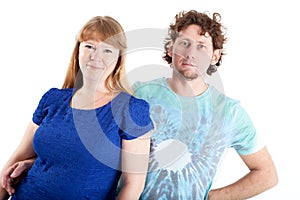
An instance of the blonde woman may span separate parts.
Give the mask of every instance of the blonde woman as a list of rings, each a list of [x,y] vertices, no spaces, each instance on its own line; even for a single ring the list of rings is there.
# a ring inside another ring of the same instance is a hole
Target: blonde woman
[[[71,60],[62,89],[52,88],[43,95],[21,142],[2,170],[1,176],[10,169],[9,167],[18,161],[35,158],[34,164],[16,188],[8,191],[12,200],[21,199],[112,199],[116,198],[116,188],[119,178],[122,172],[123,187],[119,194],[117,199],[138,199],[143,190],[148,162],[150,143],[149,132],[153,127],[149,114],[149,104],[143,100],[133,97],[127,89],[124,74],[124,66],[126,46],[126,37],[120,24],[114,19],[108,16],[97,16],[89,20],[78,33]],[[8,186],[3,184],[0,191],[0,199],[7,199],[9,195],[5,190]],[[6,182],[11,187],[14,183],[12,178]]]

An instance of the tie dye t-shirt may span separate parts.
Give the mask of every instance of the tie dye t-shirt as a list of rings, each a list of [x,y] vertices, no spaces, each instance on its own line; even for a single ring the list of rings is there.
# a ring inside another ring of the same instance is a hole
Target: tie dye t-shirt
[[[151,152],[147,177],[145,188],[141,196],[141,200],[167,200],[174,199],[178,200],[201,199],[205,199],[213,181],[219,162],[227,148],[233,147],[240,155],[244,155],[254,153],[263,147],[262,143],[259,143],[255,129],[249,117],[238,101],[232,99],[227,97],[212,86],[210,86],[202,95],[195,97],[185,97],[177,95],[168,87],[166,78],[162,78],[147,82],[138,82],[133,85],[137,97],[144,99],[150,104],[150,114],[155,127],[152,134]]]

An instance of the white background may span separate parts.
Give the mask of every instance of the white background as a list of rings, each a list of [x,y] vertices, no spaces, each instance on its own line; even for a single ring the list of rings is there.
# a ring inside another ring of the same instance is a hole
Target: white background
[[[279,184],[274,188],[252,199],[296,199],[300,192],[298,188],[300,175],[299,155],[297,155],[299,144],[298,140],[300,132],[299,125],[299,88],[299,52],[300,40],[299,22],[300,16],[297,1],[287,0],[283,1],[269,0],[264,1],[256,0],[247,1],[219,0],[194,1],[190,0],[178,1],[171,0],[149,1],[116,1],[112,0],[102,1],[77,1],[64,1],[12,0],[10,1],[1,1],[0,6],[0,67],[1,71],[0,76],[0,166],[2,167],[19,142],[42,94],[51,87],[61,87],[73,48],[75,35],[87,20],[96,15],[109,15],[118,20],[126,31],[131,31],[136,29],[153,28],[166,29],[177,12],[184,10],[195,9],[199,11],[218,12],[222,15],[222,22],[227,28],[228,41],[225,47],[227,53],[219,70],[226,94],[232,98],[239,99],[250,115],[258,131],[263,137],[277,167],[279,178]],[[229,151],[222,164],[215,185],[219,186],[232,182],[247,172],[239,158],[233,151]],[[142,65],[148,65],[157,64],[166,65],[161,59],[159,51],[145,51],[131,54],[128,59],[128,71]]]

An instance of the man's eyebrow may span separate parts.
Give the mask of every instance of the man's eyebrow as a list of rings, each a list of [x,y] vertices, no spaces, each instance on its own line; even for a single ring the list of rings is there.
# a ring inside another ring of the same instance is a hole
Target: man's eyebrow
[[[200,35],[202,36],[199,41],[196,42],[205,43],[209,43],[210,41],[210,37],[204,36],[206,35]]]
[[[190,42],[193,41],[195,41],[195,40],[185,35],[179,35],[177,38],[177,39],[186,40]],[[198,41],[196,41],[196,42],[197,42]]]
[[[206,40],[199,40],[195,42],[197,43],[205,44],[209,43],[209,41],[205,39]]]
[[[180,35],[176,38],[181,39],[188,40],[189,41],[193,41],[198,44],[207,44],[209,41],[208,42],[206,37],[204,40],[195,40],[188,37],[184,35]]]
[[[179,34],[177,38],[187,38],[188,40],[188,37],[187,36],[183,34]]]

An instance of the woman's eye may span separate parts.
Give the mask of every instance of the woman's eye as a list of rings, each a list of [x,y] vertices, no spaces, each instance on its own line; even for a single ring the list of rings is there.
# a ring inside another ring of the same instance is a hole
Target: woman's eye
[[[104,52],[107,53],[112,53],[112,50],[108,49],[105,49]]]
[[[198,45],[199,50],[200,49],[203,49],[205,46],[200,44],[201,45]]]
[[[89,49],[95,50],[95,47],[92,45],[90,45],[86,44],[85,47]]]

